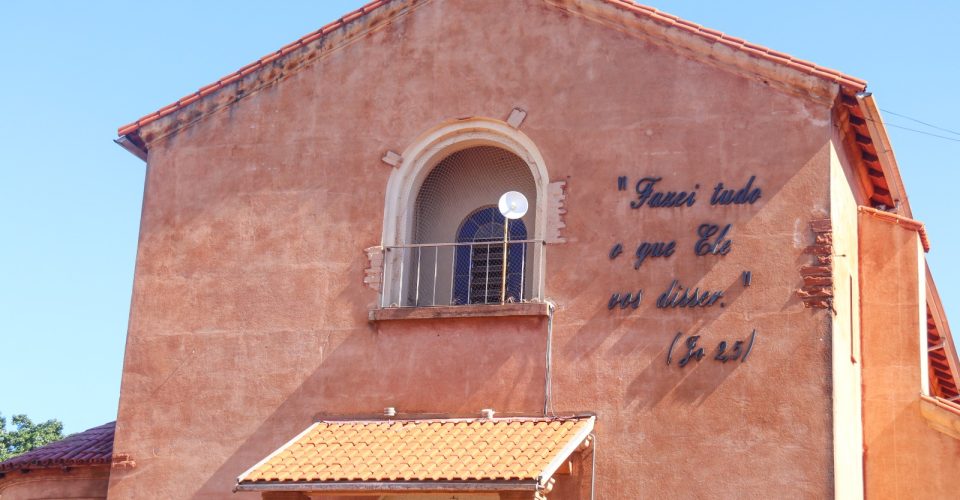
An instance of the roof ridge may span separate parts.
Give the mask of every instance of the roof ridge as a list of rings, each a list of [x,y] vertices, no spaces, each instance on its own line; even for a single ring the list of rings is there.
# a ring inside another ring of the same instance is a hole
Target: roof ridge
[[[795,70],[851,88],[855,91],[865,90],[867,81],[789,55],[701,25],[645,5],[638,4],[631,0],[596,0],[647,18],[665,25],[675,27],[713,42],[722,44],[732,48],[769,61],[787,66]],[[182,98],[118,129],[118,136],[126,136],[157,120],[173,113],[197,101],[246,76],[258,71],[268,64],[319,39],[324,36],[343,27],[347,24],[367,15],[394,0],[373,0],[365,5],[253,62]]]
[[[249,74],[254,72],[277,59],[312,42],[354,20],[366,15],[393,0],[374,0],[357,9],[350,12],[312,32],[266,55],[234,72],[229,74],[170,104],[129,124],[119,127],[117,135],[122,136],[130,133],[156,120],[190,104]]]
[[[752,54],[760,57],[792,67],[800,71],[861,90],[865,89],[867,84],[865,80],[848,75],[840,71],[821,66],[809,61],[796,58],[788,54],[724,33],[661,11],[655,8],[639,4],[630,0],[600,0],[605,2],[647,17],[656,21],[679,28],[702,37]]]

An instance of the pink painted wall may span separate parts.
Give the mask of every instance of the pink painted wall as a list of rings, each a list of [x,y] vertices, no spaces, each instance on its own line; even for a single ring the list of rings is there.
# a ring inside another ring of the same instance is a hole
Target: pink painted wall
[[[25,472],[17,471],[12,471],[0,478],[0,498],[7,500],[71,499],[86,500],[98,500],[107,498],[110,469],[105,465],[97,466],[72,467],[66,470],[58,468],[39,468],[31,469]]]
[[[110,498],[247,498],[230,492],[238,475],[309,425],[317,414],[378,413],[387,405],[405,412],[475,413],[488,406],[504,413],[539,414],[544,396],[546,318],[486,318],[368,323],[366,314],[378,295],[362,285],[366,248],[380,243],[385,189],[392,168],[379,161],[386,149],[401,151],[426,130],[464,115],[504,119],[514,106],[530,112],[521,129],[540,148],[552,181],[568,180],[566,243],[547,248],[546,295],[558,304],[554,325],[554,411],[594,411],[598,416],[597,498],[720,496],[825,498],[832,495],[830,317],[824,309],[805,309],[797,297],[800,266],[809,264],[810,220],[829,215],[829,155],[831,103],[785,92],[749,77],[536,0],[432,0],[286,79],[169,137],[152,139],[115,446],[116,453],[130,454],[137,467],[112,472]],[[748,362],[718,363],[711,355],[684,368],[664,363],[674,333],[699,334],[705,347],[746,339],[755,328],[759,335]],[[619,176],[662,176],[662,189],[689,190],[700,184],[696,206],[670,209],[629,209],[632,194],[615,190]],[[686,286],[725,291],[724,306],[687,311],[656,309],[656,298],[674,278]],[[732,224],[733,250],[726,256],[694,257],[695,229],[702,223]],[[707,201],[716,182],[739,187],[753,174],[764,193],[756,205],[711,207]],[[673,258],[649,260],[635,271],[628,254],[612,261],[606,255],[618,241],[630,252],[641,242],[674,239],[679,247]],[[646,296],[637,311],[606,310],[610,293],[644,288]],[[588,485],[581,474],[561,479],[550,498],[579,498]],[[754,274],[751,288],[739,282],[746,269]]]
[[[920,331],[926,336],[926,319],[925,288],[919,279],[924,273],[918,233],[888,220],[881,220],[869,214],[861,213],[859,219],[862,299],[864,460],[865,492],[869,499],[906,498],[954,498],[957,494],[956,479],[960,473],[960,441],[928,426],[920,411],[921,373],[918,354],[928,346],[920,344]]]

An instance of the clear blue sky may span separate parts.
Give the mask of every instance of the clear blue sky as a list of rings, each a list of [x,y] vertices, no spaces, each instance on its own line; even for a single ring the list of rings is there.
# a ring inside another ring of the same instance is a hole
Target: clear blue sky
[[[0,414],[26,413],[36,420],[60,418],[68,432],[76,432],[115,419],[131,291],[145,164],[111,142],[118,127],[159,108],[317,28],[362,4],[358,1],[222,2],[64,2],[6,2],[0,20],[0,55],[4,69],[0,84],[0,327]],[[956,20],[960,18],[960,3],[927,1],[854,3],[829,1],[773,2],[767,1],[653,1],[651,5],[681,17],[868,80],[881,108],[960,132],[960,101],[950,93],[960,82]],[[955,141],[939,139],[890,127],[890,133],[916,218],[926,223],[933,247],[928,257],[950,317],[960,325],[960,272],[951,256],[960,256],[955,209],[960,173],[955,164],[960,151],[960,134],[924,129]],[[888,114],[887,123],[920,129],[922,125]]]

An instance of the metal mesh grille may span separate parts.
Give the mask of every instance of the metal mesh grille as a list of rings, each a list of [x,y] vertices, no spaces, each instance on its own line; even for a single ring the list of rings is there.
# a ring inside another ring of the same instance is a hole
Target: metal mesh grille
[[[536,186],[528,165],[519,156],[500,148],[489,146],[476,146],[452,153],[437,164],[424,181],[418,193],[415,209],[414,243],[438,243],[455,242],[461,225],[470,214],[483,207],[495,206],[503,193],[512,190],[522,192],[527,198],[531,208],[536,207]],[[531,209],[522,220],[531,231],[535,226],[535,210]]]
[[[392,248],[388,262],[397,285],[384,299],[385,304],[404,306],[483,304],[522,301],[539,296],[538,290],[530,289],[534,282],[534,272],[530,270],[540,248],[534,245],[535,230],[536,184],[527,163],[511,152],[493,146],[474,146],[453,153],[441,160],[426,177],[417,193],[411,242]],[[511,221],[507,226],[510,243],[504,246],[505,219],[496,207],[500,196],[507,191],[519,191],[526,196],[531,208],[523,218]]]

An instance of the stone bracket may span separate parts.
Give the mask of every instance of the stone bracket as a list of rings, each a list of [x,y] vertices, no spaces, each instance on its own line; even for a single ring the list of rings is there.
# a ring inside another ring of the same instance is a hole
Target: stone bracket
[[[400,154],[393,151],[387,151],[384,155],[381,160],[382,162],[395,168],[398,168],[402,162],[403,158]]]
[[[507,119],[507,124],[511,127],[515,129],[519,129],[527,115],[526,111],[518,107],[512,108],[512,110]]]

